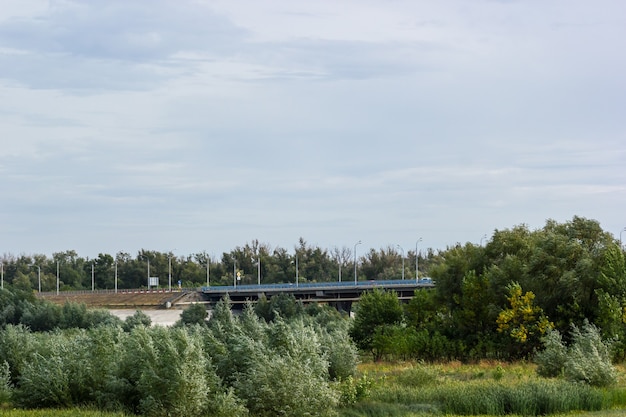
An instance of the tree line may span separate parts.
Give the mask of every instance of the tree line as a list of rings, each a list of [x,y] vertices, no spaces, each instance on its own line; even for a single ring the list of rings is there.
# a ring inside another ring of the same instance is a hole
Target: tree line
[[[92,259],[79,256],[75,250],[53,253],[51,258],[42,254],[16,256],[6,253],[1,259],[4,284],[25,290],[55,291],[58,277],[60,290],[115,289],[143,288],[149,285],[148,277],[158,277],[160,288],[177,287],[179,282],[182,286],[191,288],[206,285],[256,284],[260,280],[263,284],[295,282],[297,273],[299,282],[354,281],[354,251],[348,247],[325,249],[309,245],[302,237],[292,251],[279,247],[273,248],[268,244],[256,240],[224,253],[218,258],[202,252],[181,256],[168,252],[141,250],[134,256],[125,252],[119,252],[115,255],[101,254]],[[401,252],[397,247],[390,246],[377,250],[371,249],[356,259],[358,280],[415,278],[415,251]],[[420,276],[425,274],[436,255],[431,248],[422,253],[417,253]]]
[[[399,304],[396,295],[380,292],[370,294],[358,303],[352,335],[360,348],[372,353],[376,357],[435,360],[456,359],[467,360],[489,358],[506,360],[531,357],[541,348],[543,339],[553,330],[562,335],[565,344],[571,342],[574,327],[580,329],[589,324],[597,327],[603,339],[615,341],[612,352],[619,361],[626,357],[626,265],[624,252],[613,235],[603,230],[597,221],[574,216],[571,221],[560,223],[549,219],[543,228],[531,231],[526,225],[496,231],[485,245],[459,244],[440,253],[432,260],[428,273],[436,283],[434,290],[416,292],[414,298],[404,305]]]

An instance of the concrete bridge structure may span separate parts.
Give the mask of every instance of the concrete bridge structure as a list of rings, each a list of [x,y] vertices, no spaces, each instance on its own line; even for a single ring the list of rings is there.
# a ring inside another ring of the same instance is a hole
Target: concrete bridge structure
[[[305,304],[314,302],[328,304],[342,311],[351,311],[352,303],[358,301],[363,293],[376,289],[395,291],[402,302],[412,299],[416,290],[432,288],[434,284],[430,278],[422,278],[418,280],[378,280],[350,282],[297,283],[281,284],[244,285],[222,286],[206,286],[201,288],[205,302],[212,306],[228,295],[234,309],[241,309],[248,302],[256,302],[260,298],[264,296],[269,300],[272,296],[280,294],[290,294]]]

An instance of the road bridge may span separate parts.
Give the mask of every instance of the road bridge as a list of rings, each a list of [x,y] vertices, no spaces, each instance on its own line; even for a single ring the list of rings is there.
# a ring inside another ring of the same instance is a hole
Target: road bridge
[[[351,311],[352,303],[358,301],[363,293],[377,289],[395,291],[401,301],[410,300],[417,289],[427,289],[435,286],[431,278],[423,278],[418,281],[414,280],[377,280],[350,282],[289,283],[275,284],[247,285],[219,286],[205,286],[200,289],[207,303],[213,305],[228,295],[234,309],[240,309],[248,302],[256,302],[260,298],[264,296],[268,299],[275,295],[282,294],[290,294],[303,303],[323,303],[331,305],[342,311]]]

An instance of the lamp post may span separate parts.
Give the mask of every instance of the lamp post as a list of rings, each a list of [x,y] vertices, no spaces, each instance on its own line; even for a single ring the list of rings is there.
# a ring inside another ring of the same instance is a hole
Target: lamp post
[[[3,263],[0,263],[0,289],[4,289],[4,276]]]
[[[480,245],[482,248],[482,243],[484,239],[487,239],[487,235],[486,234],[482,236],[480,241]]]
[[[207,256],[206,271],[207,283],[207,287],[211,286],[210,285],[210,256]]]
[[[415,254],[416,258],[415,262],[416,280],[416,284],[419,280],[418,263],[418,243],[422,241],[422,240],[421,236],[416,242],[415,248]]]
[[[94,264],[92,261],[91,269],[92,287],[92,292],[96,291],[95,290],[95,275]]]
[[[342,262],[343,260],[341,254],[340,254],[338,258],[338,281],[341,282],[342,280],[342,274],[341,276],[342,270]]]
[[[361,244],[362,243],[360,239],[359,241],[356,242],[354,246],[354,282],[356,286],[357,284],[357,256],[356,249],[357,245]]]
[[[235,288],[237,284],[236,283],[236,258],[233,257],[233,263],[234,261],[233,268],[233,278],[234,286]]]
[[[296,287],[300,286],[299,285],[299,271],[298,262],[298,258],[297,251],[295,256],[296,274]]]
[[[57,261],[56,264],[57,268],[56,269],[56,294],[59,295],[59,286],[60,281],[59,272],[59,261]]]
[[[402,280],[406,279],[405,278],[404,265],[404,249],[399,245],[397,245],[397,249],[398,248],[401,250],[402,254]]]
[[[114,285],[115,293],[117,293],[118,281],[118,267],[117,258],[115,261],[115,268],[114,281]]]
[[[261,261],[260,256],[259,254],[257,261],[257,278],[258,284],[260,287],[261,283]]]
[[[626,227],[624,227],[620,232],[620,249],[622,249],[622,232],[626,231]]]

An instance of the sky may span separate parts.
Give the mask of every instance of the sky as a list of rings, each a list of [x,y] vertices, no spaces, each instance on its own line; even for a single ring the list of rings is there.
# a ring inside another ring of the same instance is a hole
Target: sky
[[[532,230],[543,227],[549,218],[563,223],[577,216],[596,220],[618,239],[626,224],[626,5],[623,0],[342,0],[88,0],[0,0],[0,254],[47,254],[74,249],[82,257],[151,250],[184,255],[203,252],[219,256],[254,240],[293,251],[301,237],[310,245],[328,249],[346,247],[359,252],[398,246],[403,250],[444,249],[457,243],[485,243],[494,232],[525,224]]]

